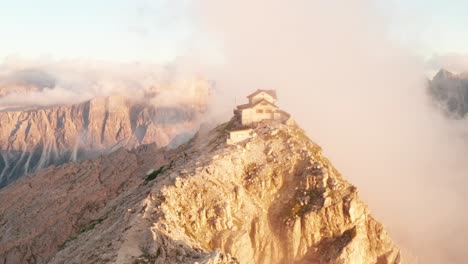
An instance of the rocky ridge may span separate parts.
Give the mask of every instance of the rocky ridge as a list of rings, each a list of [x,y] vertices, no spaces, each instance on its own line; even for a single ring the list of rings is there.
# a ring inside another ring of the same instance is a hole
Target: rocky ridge
[[[429,93],[448,116],[456,119],[463,118],[468,112],[468,73],[455,74],[443,69],[437,73],[429,84]]]
[[[206,111],[207,105],[202,101],[197,105],[177,105],[170,107],[159,107],[147,102],[136,101],[122,96],[96,97],[86,102],[73,105],[63,105],[25,110],[0,111],[0,188],[25,174],[33,173],[51,165],[57,165],[72,161],[76,161],[96,157],[100,154],[108,153],[120,147],[130,149],[140,145],[154,143],[162,147],[170,144],[174,140],[182,140],[189,134],[194,133],[199,124],[199,117]]]
[[[357,188],[348,183],[323,155],[319,146],[310,140],[298,126],[271,122],[262,123],[256,128],[254,137],[236,145],[226,145],[226,132],[233,123],[229,122],[211,130],[201,129],[191,141],[175,150],[169,151],[151,146],[142,146],[133,151],[120,150],[95,160],[49,168],[32,177],[26,177],[0,191],[0,200],[9,202],[0,204],[0,263],[331,263],[364,264],[368,263],[391,264],[401,263],[399,250],[393,243],[381,224],[372,217],[368,208],[359,197]]]

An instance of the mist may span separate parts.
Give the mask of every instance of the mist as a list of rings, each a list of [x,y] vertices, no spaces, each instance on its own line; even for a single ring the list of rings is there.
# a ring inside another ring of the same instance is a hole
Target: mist
[[[385,16],[379,14],[375,1],[362,0],[346,1],[333,0],[323,1],[238,0],[230,1],[200,0],[193,3],[197,28],[191,56],[195,63],[202,65],[209,78],[215,80],[220,90],[217,105],[219,112],[228,114],[236,102],[241,103],[245,96],[256,89],[277,89],[281,108],[289,112],[308,133],[311,138],[323,147],[325,153],[348,180],[359,188],[361,196],[369,204],[374,216],[384,224],[392,237],[402,250],[405,263],[466,263],[464,236],[468,235],[466,208],[463,193],[468,185],[466,176],[468,170],[465,160],[468,143],[461,136],[464,124],[446,120],[434,106],[426,92],[426,61],[390,40]]]
[[[452,53],[446,54],[436,54],[431,57],[427,60],[427,68],[430,72],[434,73],[442,68],[456,73],[466,73],[468,70],[468,54]]]
[[[7,58],[0,65],[0,110],[15,109],[25,109],[33,107],[45,107],[55,105],[80,103],[96,97],[115,96],[123,96],[135,100],[145,100],[159,107],[168,107],[184,105],[204,105],[208,103],[211,84],[198,73],[181,63],[168,64],[132,63],[118,63],[80,59],[64,60],[45,58],[35,59]]]

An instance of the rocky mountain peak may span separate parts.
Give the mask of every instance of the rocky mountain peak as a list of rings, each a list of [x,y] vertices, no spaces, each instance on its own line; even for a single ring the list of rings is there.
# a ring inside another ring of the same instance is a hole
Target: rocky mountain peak
[[[440,69],[436,75],[435,74],[434,79],[442,79],[451,78],[455,76],[454,74],[445,69]]]
[[[468,74],[466,73],[455,74],[443,69],[441,69],[434,77],[432,81],[429,84],[428,89],[429,93],[434,99],[438,106],[446,113],[448,117],[455,118],[463,118],[468,112]]]
[[[328,159],[323,156],[320,146],[310,140],[302,129],[292,122],[265,121],[252,128],[251,137],[235,144],[227,144],[228,132],[234,124],[234,119],[211,130],[202,128],[191,141],[174,150],[159,149],[154,146],[142,146],[133,151],[120,150],[95,160],[63,165],[22,179],[0,191],[0,200],[9,202],[0,204],[0,263],[20,263],[30,261],[37,263],[268,263],[383,263],[394,264],[401,263],[399,250],[390,239],[383,226],[370,215],[370,210],[359,197],[358,189],[346,181]]]
[[[464,80],[468,79],[468,72],[453,73],[453,72],[447,70],[442,68],[442,69],[439,70],[435,76],[434,75],[433,81],[455,80],[457,79],[460,80]]]

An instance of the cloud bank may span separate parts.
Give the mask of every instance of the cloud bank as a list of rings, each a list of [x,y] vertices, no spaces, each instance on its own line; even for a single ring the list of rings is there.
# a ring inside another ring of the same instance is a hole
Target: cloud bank
[[[183,64],[173,65],[162,65],[143,63],[114,63],[86,60],[54,60],[50,59],[24,60],[17,58],[11,58],[4,61],[0,66],[0,110],[11,109],[21,109],[82,102],[95,97],[119,95],[136,100],[146,100],[160,107],[168,107],[178,105],[207,105],[211,88],[211,84],[199,74]]]
[[[196,47],[200,47],[206,40],[215,41],[214,49],[194,49],[196,58],[222,57],[217,63],[207,62],[205,70],[218,84],[223,93],[219,98],[220,111],[228,112],[237,97],[237,102],[254,89],[277,89],[282,108],[290,112],[308,132],[311,138],[323,146],[326,153],[345,177],[359,188],[363,197],[379,220],[386,225],[392,236],[404,251],[407,263],[465,263],[467,258],[463,238],[468,235],[466,207],[463,196],[467,183],[466,149],[457,129],[432,108],[426,93],[425,62],[389,41],[386,21],[379,15],[374,1],[362,0],[342,1],[338,0],[318,1],[243,0],[233,1],[199,0],[194,5],[198,27]]]

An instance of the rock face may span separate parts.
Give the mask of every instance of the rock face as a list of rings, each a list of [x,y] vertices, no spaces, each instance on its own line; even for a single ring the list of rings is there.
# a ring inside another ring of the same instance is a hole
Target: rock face
[[[0,263],[285,263],[396,264],[401,263],[399,250],[391,240],[381,224],[372,217],[366,205],[359,197],[357,188],[348,183],[322,154],[321,148],[310,140],[298,126],[269,122],[257,127],[253,138],[235,145],[226,145],[226,131],[232,124],[226,123],[210,131],[200,130],[190,142],[171,151],[150,146],[142,146],[133,151],[120,150],[95,160],[49,168],[36,175],[23,178],[0,191],[0,213]]]
[[[454,118],[463,118],[468,112],[468,73],[456,74],[447,71],[443,69],[438,72],[430,83],[429,87],[429,91],[437,103],[439,103],[447,115]]]
[[[24,174],[33,173],[48,166],[95,157],[103,153],[107,153],[122,146],[129,149],[144,144],[155,143],[159,146],[167,146],[174,138],[182,133],[194,133],[198,125],[200,114],[205,111],[207,106],[204,100],[197,105],[181,105],[170,107],[159,107],[143,102],[133,101],[121,96],[106,97],[96,98],[86,102],[74,105],[64,105],[24,111],[0,111],[0,188],[6,185]],[[207,91],[203,96],[208,97]]]

